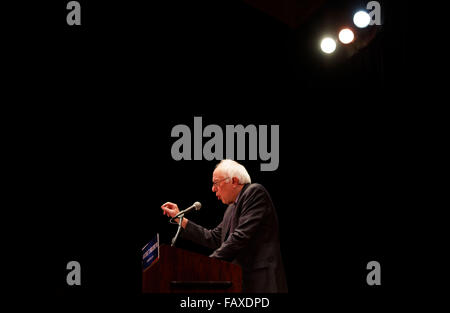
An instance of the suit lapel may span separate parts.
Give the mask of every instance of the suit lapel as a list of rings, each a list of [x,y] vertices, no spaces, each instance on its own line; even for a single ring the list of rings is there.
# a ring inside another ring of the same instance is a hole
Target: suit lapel
[[[236,204],[231,218],[230,228],[230,232],[231,234],[234,230],[238,222],[239,217],[240,217],[242,206],[242,202],[245,197],[244,194],[246,190],[250,185],[251,184],[245,184],[242,189],[236,200]]]
[[[236,226],[240,214],[241,213],[237,211],[240,210],[241,204],[243,198],[242,196],[250,184],[246,184],[241,191],[237,199],[236,200],[236,204],[233,203],[229,205],[225,214],[224,219],[224,226],[222,234],[222,244],[234,230]]]
[[[232,217],[235,205],[234,204],[230,204],[227,209],[224,216],[224,221],[222,235],[222,239],[221,237],[222,243],[227,239],[227,238],[230,232],[230,229]]]

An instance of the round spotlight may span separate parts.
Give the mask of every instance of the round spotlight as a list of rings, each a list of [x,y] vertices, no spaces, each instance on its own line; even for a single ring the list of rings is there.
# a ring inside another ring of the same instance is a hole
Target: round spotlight
[[[345,28],[340,31],[338,36],[340,41],[344,44],[348,44],[352,42],[354,39],[354,34],[352,30],[348,28]]]
[[[325,37],[327,38],[322,39],[320,46],[322,51],[325,53],[330,54],[334,52],[336,48],[336,44],[335,40],[329,37]]]
[[[369,14],[367,12],[363,11],[358,11],[358,12],[354,14],[353,21],[356,26],[360,28],[364,28],[368,26],[370,22],[371,19]]]

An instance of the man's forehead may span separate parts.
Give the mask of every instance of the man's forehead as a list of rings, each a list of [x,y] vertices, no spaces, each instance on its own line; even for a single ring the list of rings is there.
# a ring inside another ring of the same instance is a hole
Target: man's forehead
[[[221,178],[223,175],[222,171],[218,168],[214,170],[213,175],[213,179],[216,178]]]

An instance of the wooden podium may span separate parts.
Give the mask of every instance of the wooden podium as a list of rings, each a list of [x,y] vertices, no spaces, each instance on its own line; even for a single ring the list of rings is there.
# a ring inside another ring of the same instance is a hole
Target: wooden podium
[[[236,293],[242,291],[242,271],[240,266],[196,253],[177,248],[171,247],[167,245],[160,245],[160,256],[158,261],[142,273],[142,293]]]

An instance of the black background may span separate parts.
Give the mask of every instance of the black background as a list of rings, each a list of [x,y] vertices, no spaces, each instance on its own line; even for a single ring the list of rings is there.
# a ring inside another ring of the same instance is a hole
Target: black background
[[[406,60],[407,14],[397,14],[398,8],[407,9],[406,3],[382,3],[384,23],[376,37],[352,58],[323,56],[312,47],[321,16],[339,5],[325,4],[303,24],[294,29],[241,1],[213,1],[150,3],[98,1],[82,1],[82,26],[66,26],[66,1],[57,4],[40,3],[23,10],[18,16],[25,26],[12,42],[19,43],[17,69],[10,78],[24,88],[14,93],[16,101],[30,104],[11,116],[15,122],[11,132],[21,137],[14,142],[13,156],[18,164],[16,179],[28,192],[18,195],[16,205],[26,236],[26,252],[38,258],[35,283],[28,287],[27,294],[44,293],[43,299],[61,298],[73,303],[98,300],[99,305],[118,302],[140,304],[150,301],[175,306],[173,298],[141,296],[141,247],[159,232],[163,243],[169,243],[176,230],[161,213],[160,205],[169,200],[184,208],[199,200],[203,205],[201,211],[190,214],[189,218],[207,227],[214,227],[221,219],[225,206],[217,201],[211,190],[212,172],[217,161],[174,161],[171,157],[171,128],[178,124],[188,124],[193,131],[194,116],[203,116],[203,125],[280,125],[280,166],[275,172],[260,172],[260,161],[243,161],[253,180],[268,188],[278,212],[282,251],[290,293],[273,299],[278,307],[310,305],[332,308],[364,309],[384,307],[409,285],[410,273],[407,261],[415,257],[410,248],[416,243],[410,219],[420,203],[415,184],[418,176],[416,142],[420,140],[422,124],[416,117],[420,110],[409,106],[405,95],[413,80]],[[82,286],[67,287],[65,265],[72,260],[80,261],[82,269]],[[371,287],[366,284],[366,264],[373,259],[381,263],[383,285]],[[179,239],[179,247],[207,254],[208,250]]]

